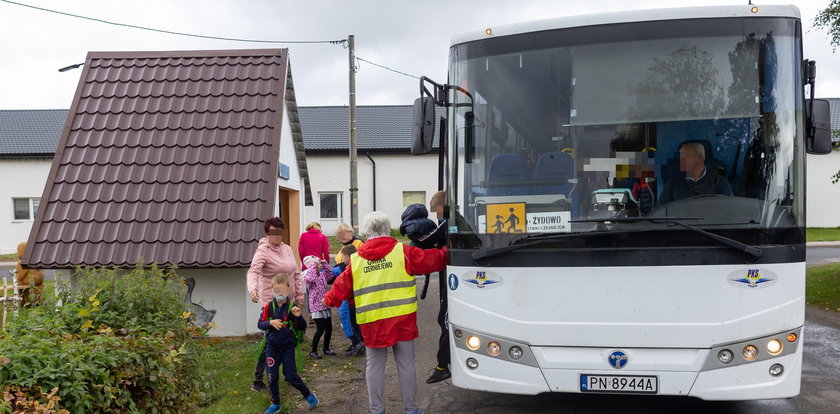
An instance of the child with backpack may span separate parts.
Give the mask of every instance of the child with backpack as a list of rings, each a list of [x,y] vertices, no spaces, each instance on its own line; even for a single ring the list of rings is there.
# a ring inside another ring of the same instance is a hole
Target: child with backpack
[[[289,275],[282,273],[274,275],[272,280],[274,299],[265,305],[258,323],[258,328],[265,331],[266,363],[268,374],[268,386],[271,400],[271,404],[265,412],[269,414],[277,413],[281,411],[279,388],[279,368],[282,363],[284,380],[297,389],[312,408],[318,405],[319,401],[316,395],[309,390],[297,372],[294,352],[299,339],[306,328],[307,323],[301,315],[301,310],[289,297],[291,290],[289,283]]]

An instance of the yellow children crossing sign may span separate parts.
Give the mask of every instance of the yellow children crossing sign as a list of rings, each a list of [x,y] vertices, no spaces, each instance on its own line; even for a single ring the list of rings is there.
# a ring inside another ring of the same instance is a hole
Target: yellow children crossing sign
[[[497,233],[522,233],[526,232],[526,220],[525,203],[508,203],[504,204],[488,204],[486,207],[486,232],[490,234]]]

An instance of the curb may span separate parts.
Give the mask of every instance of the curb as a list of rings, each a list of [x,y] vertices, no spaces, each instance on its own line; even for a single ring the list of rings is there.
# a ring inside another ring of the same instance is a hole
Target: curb
[[[806,247],[840,247],[840,241],[820,241],[816,242],[808,242],[806,243]]]

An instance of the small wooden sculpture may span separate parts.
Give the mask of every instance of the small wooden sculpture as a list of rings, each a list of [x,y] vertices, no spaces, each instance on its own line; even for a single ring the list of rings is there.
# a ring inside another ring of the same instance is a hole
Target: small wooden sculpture
[[[22,305],[27,306],[33,303],[37,302],[43,289],[44,274],[42,269],[28,269],[23,267],[21,263],[23,254],[26,246],[26,242],[22,242],[17,247],[17,254],[18,258],[17,262],[15,278],[22,300]]]

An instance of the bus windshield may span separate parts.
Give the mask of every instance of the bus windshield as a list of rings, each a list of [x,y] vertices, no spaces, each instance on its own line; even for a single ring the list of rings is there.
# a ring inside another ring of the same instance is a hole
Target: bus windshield
[[[704,19],[560,29],[487,39],[456,45],[451,49],[449,82],[470,93],[453,93],[450,114],[449,184],[451,189],[450,230],[459,248],[504,247],[524,237],[549,233],[579,233],[584,240],[586,235],[623,234],[619,239],[637,246],[704,245],[714,243],[679,226],[667,226],[656,220],[621,220],[633,217],[672,217],[696,227],[749,244],[799,243],[803,237],[804,175],[801,143],[803,98],[799,28],[794,20],[781,19]]]

